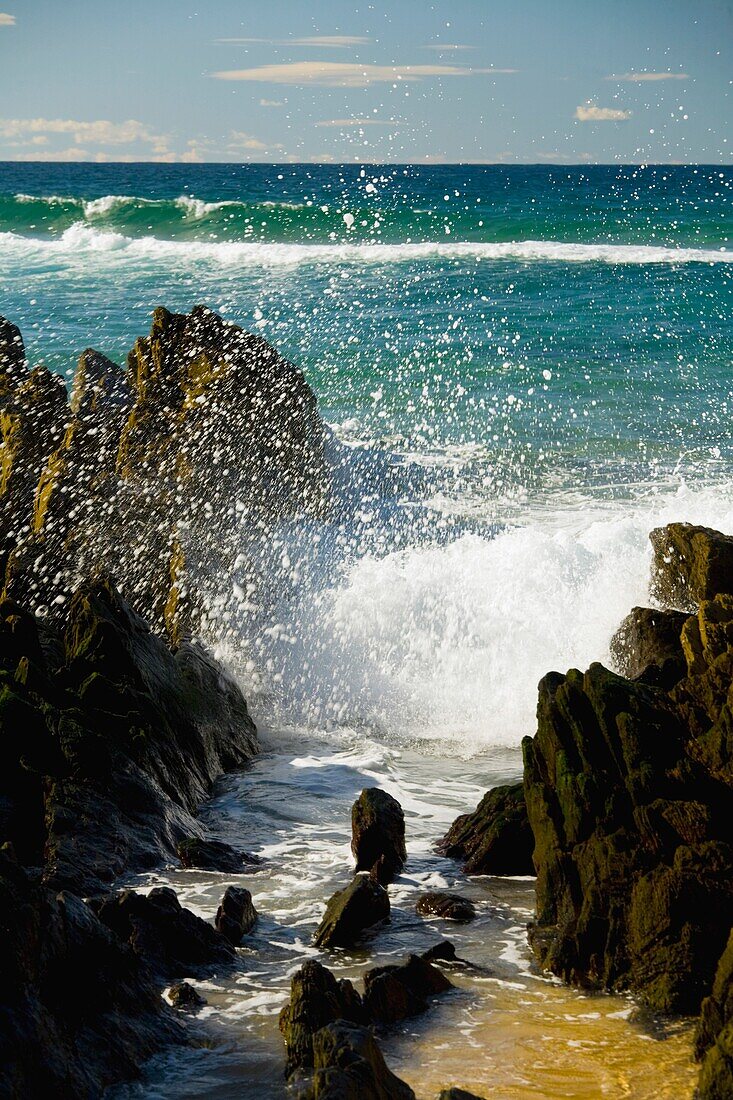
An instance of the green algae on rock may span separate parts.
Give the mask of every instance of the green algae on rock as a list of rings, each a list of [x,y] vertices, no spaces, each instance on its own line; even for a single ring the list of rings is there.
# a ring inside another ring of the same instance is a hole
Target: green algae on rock
[[[523,785],[519,783],[494,788],[486,793],[474,812],[459,816],[437,846],[437,850],[443,854],[462,861],[464,873],[471,875],[491,875],[506,876],[535,874],[532,856],[534,841],[528,818]]]

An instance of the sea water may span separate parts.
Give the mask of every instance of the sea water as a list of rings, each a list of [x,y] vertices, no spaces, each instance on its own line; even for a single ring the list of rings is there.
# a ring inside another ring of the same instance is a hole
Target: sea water
[[[466,878],[432,847],[456,815],[473,807],[487,787],[521,775],[520,738],[533,732],[537,682],[546,671],[608,661],[611,634],[632,605],[648,602],[649,529],[680,518],[733,531],[732,447],[733,271],[730,167],[608,166],[0,165],[0,311],[22,327],[30,358],[70,377],[79,351],[92,344],[120,363],[156,305],[186,311],[199,301],[264,336],[306,372],[323,416],[354,457],[342,480],[350,517],[337,523],[284,528],[262,553],[273,596],[266,607],[250,607],[218,577],[213,584],[207,639],[237,672],[261,732],[265,751],[246,774],[226,779],[203,815],[215,835],[266,856],[265,870],[238,880],[251,889],[261,920],[234,973],[200,984],[210,1004],[199,1017],[200,1050],[153,1061],[135,1096],[284,1096],[278,1017],[293,971],[316,952],[310,942],[327,897],[349,878],[349,807],[363,785],[380,785],[399,798],[406,811],[409,863],[392,893],[393,921],[359,953],[340,953],[326,963],[355,978],[376,962],[402,957],[448,934],[475,968],[453,974],[457,989],[427,1014],[382,1038],[388,1061],[425,1100],[450,1083],[507,1099],[682,1096],[693,1088],[689,1029],[641,1017],[630,1000],[572,992],[533,968],[524,937],[533,902],[532,881]],[[455,888],[478,903],[479,920],[459,929],[415,917],[414,898],[427,887]],[[230,877],[172,870],[134,882],[141,889],[169,881],[193,909],[211,918]]]

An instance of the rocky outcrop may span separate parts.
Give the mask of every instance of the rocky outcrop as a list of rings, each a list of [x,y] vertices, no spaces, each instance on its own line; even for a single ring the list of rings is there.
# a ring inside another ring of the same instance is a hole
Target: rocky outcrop
[[[170,1009],[162,1000],[145,962],[126,944],[110,931],[80,899],[68,893],[55,893],[29,880],[6,844],[0,853],[0,1095],[11,1097],[98,1097],[112,1083],[136,1076],[143,1061],[167,1043],[181,1041],[184,1036]]]
[[[711,995],[703,1001],[700,1019],[695,1036],[695,1052],[697,1059],[702,1062],[697,1093],[699,1100],[722,1100],[733,1095],[733,931],[718,964]]]
[[[311,1084],[299,1093],[299,1100],[352,1100],[357,1097],[361,1100],[416,1100],[412,1089],[389,1070],[371,1031],[366,1028],[340,1020],[327,1025],[317,1032],[313,1038],[314,1072]]]
[[[216,913],[215,924],[216,929],[234,946],[238,946],[244,936],[252,930],[257,920],[257,913],[252,901],[252,896],[249,890],[234,886],[229,886],[226,891]]]
[[[694,613],[701,601],[713,599],[718,594],[733,593],[733,538],[711,529],[683,523],[673,523],[652,531],[650,537],[654,553],[650,593],[664,607]]]
[[[641,679],[669,690],[686,675],[687,669],[681,638],[682,630],[689,617],[683,612],[635,607],[622,623],[611,641],[611,651],[618,671],[623,675],[632,679]]]
[[[404,815],[399,802],[385,791],[378,788],[364,789],[352,808],[352,851],[356,859],[356,872],[374,870],[381,885],[388,885],[403,868],[407,856],[405,842],[405,828]]]
[[[464,873],[474,875],[491,875],[506,876],[535,874],[532,856],[534,841],[527,814],[523,784],[495,787],[487,792],[475,811],[458,817],[437,847],[438,852],[463,862]]]
[[[411,955],[404,964],[383,966],[367,971],[364,976],[364,991],[363,1006],[369,1021],[376,1024],[391,1025],[404,1019],[421,1014],[429,1008],[431,998],[453,988],[452,984],[439,969],[423,957]]]
[[[433,891],[420,896],[416,903],[416,912],[423,916],[433,916],[443,919],[453,920],[459,922],[468,922],[476,919],[476,909],[474,903],[460,895],[443,892]]]
[[[314,960],[308,960],[292,978],[290,1000],[280,1013],[279,1027],[285,1041],[287,1053],[286,1076],[292,1076],[296,1071],[312,1069],[314,1063],[313,1048],[313,1036],[324,1026],[337,1020],[345,1020],[360,1024],[365,1022],[366,1018],[360,996],[347,979],[337,980],[329,970]]]
[[[176,851],[183,867],[189,869],[196,869],[235,874],[257,871],[263,864],[259,858],[219,841],[196,836],[186,838],[178,843]]]
[[[347,888],[334,894],[328,901],[325,914],[314,936],[314,943],[320,947],[352,947],[361,937],[364,931],[389,917],[390,905],[387,890],[369,874],[362,873],[356,875]]]

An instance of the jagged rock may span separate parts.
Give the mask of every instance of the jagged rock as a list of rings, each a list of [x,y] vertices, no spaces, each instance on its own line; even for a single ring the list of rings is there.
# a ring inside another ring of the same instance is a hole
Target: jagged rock
[[[370,1030],[340,1020],[321,1028],[313,1038],[314,1074],[311,1086],[299,1095],[302,1100],[361,1100],[416,1100],[412,1089],[389,1070]]]
[[[651,594],[662,606],[688,612],[695,612],[700,601],[713,599],[717,594],[733,594],[733,538],[711,529],[683,523],[674,523],[653,530],[650,535],[654,554],[651,585]]]
[[[167,1043],[181,1041],[185,1035],[160,996],[143,961],[96,917],[89,907],[72,894],[57,894],[31,882],[5,845],[0,856],[0,1095],[11,1097],[97,1097],[115,1082],[138,1076],[142,1062]]]
[[[183,981],[172,985],[168,991],[168,997],[172,1006],[183,1011],[196,1011],[208,1003],[189,982]]]
[[[421,958],[430,962],[462,962],[457,958],[454,944],[450,941],[446,940],[442,940],[421,954]]]
[[[610,648],[619,672],[632,679],[640,678],[669,690],[685,676],[687,669],[680,635],[688,617],[684,612],[664,611],[649,608],[635,607],[625,619],[612,639]]]
[[[719,961],[711,995],[704,1000],[695,1037],[695,1057],[702,1062],[696,1096],[701,1100],[722,1100],[733,1095],[733,931]]]
[[[417,914],[425,916],[434,916],[459,922],[467,922],[476,919],[476,909],[474,904],[469,900],[458,895],[444,892],[432,891],[420,896],[417,901],[416,906]]]
[[[728,806],[731,792],[688,754],[688,734],[678,705],[662,691],[637,681],[628,681],[595,664],[586,673],[548,674],[540,684],[537,736],[524,740],[525,786],[529,819],[535,838],[537,917],[530,940],[541,963],[571,982],[637,990],[655,1010],[695,1013],[706,993],[733,920],[733,851]]]
[[[152,889],[147,896],[130,890],[95,903],[99,919],[132,947],[133,951],[144,959],[155,973],[162,978],[171,978],[196,970],[205,970],[232,963],[236,956],[231,943],[212,926],[181,905],[174,891],[166,886]]]
[[[406,858],[404,814],[398,801],[386,792],[378,788],[368,788],[363,790],[352,808],[352,851],[356,859],[356,871],[371,871],[376,865],[378,881],[383,885],[388,885],[403,868]]]
[[[215,924],[216,929],[235,947],[240,943],[244,935],[251,931],[257,921],[257,913],[252,901],[252,896],[249,890],[234,886],[229,886],[226,891],[216,913]]]
[[[221,841],[204,839],[200,837],[189,837],[180,842],[177,847],[177,853],[184,868],[239,874],[259,869],[262,861],[254,856],[233,847]]]
[[[486,794],[475,811],[458,817],[446,835],[436,847],[439,852],[463,862],[466,874],[510,876],[535,874],[532,856],[534,840],[528,818],[523,785],[519,784],[495,787]]]
[[[453,988],[452,984],[442,972],[423,957],[411,955],[405,964],[378,967],[366,972],[364,976],[364,1008],[369,1020],[374,1023],[389,1025],[424,1012],[429,1008],[429,998]]]
[[[334,894],[328,901],[325,914],[315,934],[314,943],[320,947],[352,947],[365,930],[389,917],[390,905],[387,890],[368,874],[362,873],[356,875],[347,888]]]
[[[279,1026],[285,1040],[287,1051],[286,1075],[290,1076],[297,1070],[308,1069],[313,1066],[313,1035],[325,1025],[338,1020],[346,1020],[362,1024],[366,1019],[360,997],[349,980],[337,980],[329,970],[314,960],[308,960],[295,974],[291,980],[291,994],[289,1002],[280,1013]]]
[[[440,1092],[438,1100],[483,1100],[483,1098],[476,1095],[463,1089],[455,1087],[451,1087]]]
[[[21,333],[18,327],[4,317],[0,316],[0,404],[4,404],[7,398],[17,386],[25,372],[26,362],[25,349]]]

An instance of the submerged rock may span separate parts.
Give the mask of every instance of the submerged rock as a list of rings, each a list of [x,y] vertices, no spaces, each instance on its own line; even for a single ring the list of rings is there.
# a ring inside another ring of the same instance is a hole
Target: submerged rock
[[[455,1087],[442,1090],[439,1096],[438,1100],[483,1100],[483,1098],[476,1095],[463,1089]]]
[[[258,870],[262,862],[256,857],[220,841],[206,839],[199,837],[188,837],[177,844],[177,854],[184,868],[237,874]]]
[[[622,623],[611,641],[610,649],[619,670],[623,675],[633,679],[639,678],[669,690],[685,676],[687,669],[681,638],[682,630],[689,616],[682,612],[635,607]]]
[[[463,869],[467,874],[509,876],[535,874],[532,856],[534,841],[527,813],[523,783],[495,787],[486,794],[474,812],[460,816],[437,846],[438,852],[463,862]]]
[[[215,924],[216,929],[235,947],[240,943],[244,935],[251,931],[257,921],[257,913],[252,901],[252,896],[249,890],[234,886],[229,886],[226,891],[216,913]]]
[[[298,1070],[313,1068],[313,1036],[325,1025],[338,1020],[346,1020],[362,1024],[366,1019],[360,996],[347,979],[337,980],[329,970],[314,960],[308,960],[292,978],[290,1000],[280,1013],[279,1026],[286,1044],[287,1054],[286,1075],[290,1076]]]
[[[388,919],[390,911],[389,897],[386,889],[367,873],[361,873],[356,875],[347,888],[334,894],[328,902],[324,916],[314,936],[314,943],[320,947],[351,947],[358,941],[364,931],[383,920]]]
[[[206,1001],[189,982],[183,981],[172,985],[168,991],[168,997],[172,1006],[183,1011],[196,1011],[200,1008],[206,1005]]]
[[[473,921],[476,917],[476,909],[474,903],[467,899],[455,894],[440,892],[428,892],[417,899],[416,910],[419,915],[428,916],[436,916],[440,918],[462,922]]]
[[[305,1100],[369,1100],[416,1100],[412,1089],[389,1070],[370,1030],[339,1020],[320,1029],[313,1038],[314,1072],[312,1084],[299,1095]]]
[[[429,998],[453,988],[452,984],[442,972],[423,957],[411,955],[405,964],[389,965],[372,969],[364,974],[364,1008],[368,1018],[373,1023],[389,1025],[424,1012],[429,1008]]]
[[[356,871],[371,871],[376,868],[376,875],[381,885],[388,885],[403,868],[406,858],[404,814],[398,801],[386,792],[378,788],[368,788],[362,791],[352,808],[352,851],[356,859]]]
[[[701,601],[713,599],[718,594],[733,594],[733,538],[711,529],[684,523],[673,523],[651,531],[650,538],[654,553],[651,583],[651,593],[662,606],[688,612],[695,612]]]

